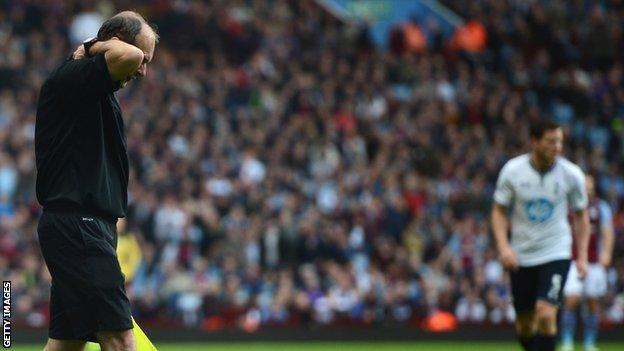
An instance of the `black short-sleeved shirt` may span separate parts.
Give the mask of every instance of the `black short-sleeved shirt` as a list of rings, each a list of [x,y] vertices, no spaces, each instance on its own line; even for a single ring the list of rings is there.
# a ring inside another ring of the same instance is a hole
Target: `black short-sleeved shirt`
[[[127,207],[128,161],[124,125],[120,108],[114,93],[116,87],[109,73],[104,54],[99,54],[94,57],[74,60],[70,58],[52,72],[41,88],[37,110],[35,134],[35,148],[37,173],[36,192],[38,200],[45,210],[66,210],[79,209],[110,217],[124,217]]]

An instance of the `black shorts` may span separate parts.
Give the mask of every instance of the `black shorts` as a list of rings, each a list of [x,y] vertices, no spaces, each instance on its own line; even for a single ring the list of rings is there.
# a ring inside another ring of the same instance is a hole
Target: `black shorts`
[[[516,271],[512,271],[510,274],[514,308],[518,314],[534,311],[536,300],[545,301],[555,306],[560,306],[562,300],[563,290],[567,277],[571,260],[558,260],[545,263],[540,265],[527,267],[519,267]]]
[[[117,235],[115,222],[86,214],[49,212],[45,210],[38,223],[38,237],[43,256],[52,278],[50,302],[50,315],[49,338],[63,340],[83,340],[97,342],[95,332],[100,331],[116,331],[132,329],[130,304],[125,291],[124,280],[116,255]]]

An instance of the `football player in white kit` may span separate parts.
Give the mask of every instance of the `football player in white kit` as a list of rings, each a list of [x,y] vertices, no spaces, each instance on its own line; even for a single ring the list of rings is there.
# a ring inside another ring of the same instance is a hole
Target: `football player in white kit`
[[[595,179],[590,175],[586,175],[586,186],[589,199],[590,236],[588,258],[589,264],[587,274],[584,280],[580,279],[575,268],[571,267],[564,289],[564,305],[562,317],[562,351],[572,351],[576,324],[576,310],[582,297],[586,297],[587,313],[583,315],[583,322],[584,336],[583,341],[585,351],[593,351],[598,350],[595,345],[599,326],[600,299],[607,292],[607,276],[606,269],[611,263],[614,239],[613,218],[610,206],[596,195],[595,186]],[[573,245],[573,257],[576,257],[576,245]]]
[[[588,199],[585,187],[585,176],[581,169],[560,155],[563,145],[563,131],[559,125],[551,121],[541,121],[531,126],[531,152],[511,159],[502,168],[497,181],[491,217],[492,228],[500,258],[504,267],[510,272],[513,301],[516,312],[516,329],[519,341],[526,351],[554,351],[556,346],[557,312],[562,300],[562,291],[570,268],[572,236],[568,216],[569,209],[572,209],[573,225],[579,249],[579,254],[575,263],[580,277],[584,277],[587,269],[587,251],[589,234]],[[507,240],[509,229],[511,233],[511,241]]]

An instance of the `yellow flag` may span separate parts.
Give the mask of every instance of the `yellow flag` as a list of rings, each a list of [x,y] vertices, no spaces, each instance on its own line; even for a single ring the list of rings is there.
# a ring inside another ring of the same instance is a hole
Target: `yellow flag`
[[[133,332],[135,337],[136,345],[136,351],[157,351],[156,347],[151,342],[143,331],[138,325],[132,317],[133,327]],[[99,344],[90,342],[88,342],[86,346],[85,351],[101,351]]]
[[[157,351],[156,347],[151,342],[143,331],[134,320],[132,317],[133,325],[133,331],[134,333],[137,346],[137,351]]]

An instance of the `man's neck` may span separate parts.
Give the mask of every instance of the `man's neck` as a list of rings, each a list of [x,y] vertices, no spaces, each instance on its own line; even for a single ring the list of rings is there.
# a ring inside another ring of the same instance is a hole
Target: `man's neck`
[[[544,173],[550,170],[553,166],[556,160],[554,160],[550,162],[537,156],[536,152],[532,152],[531,155],[530,160],[532,167],[541,173]]]

